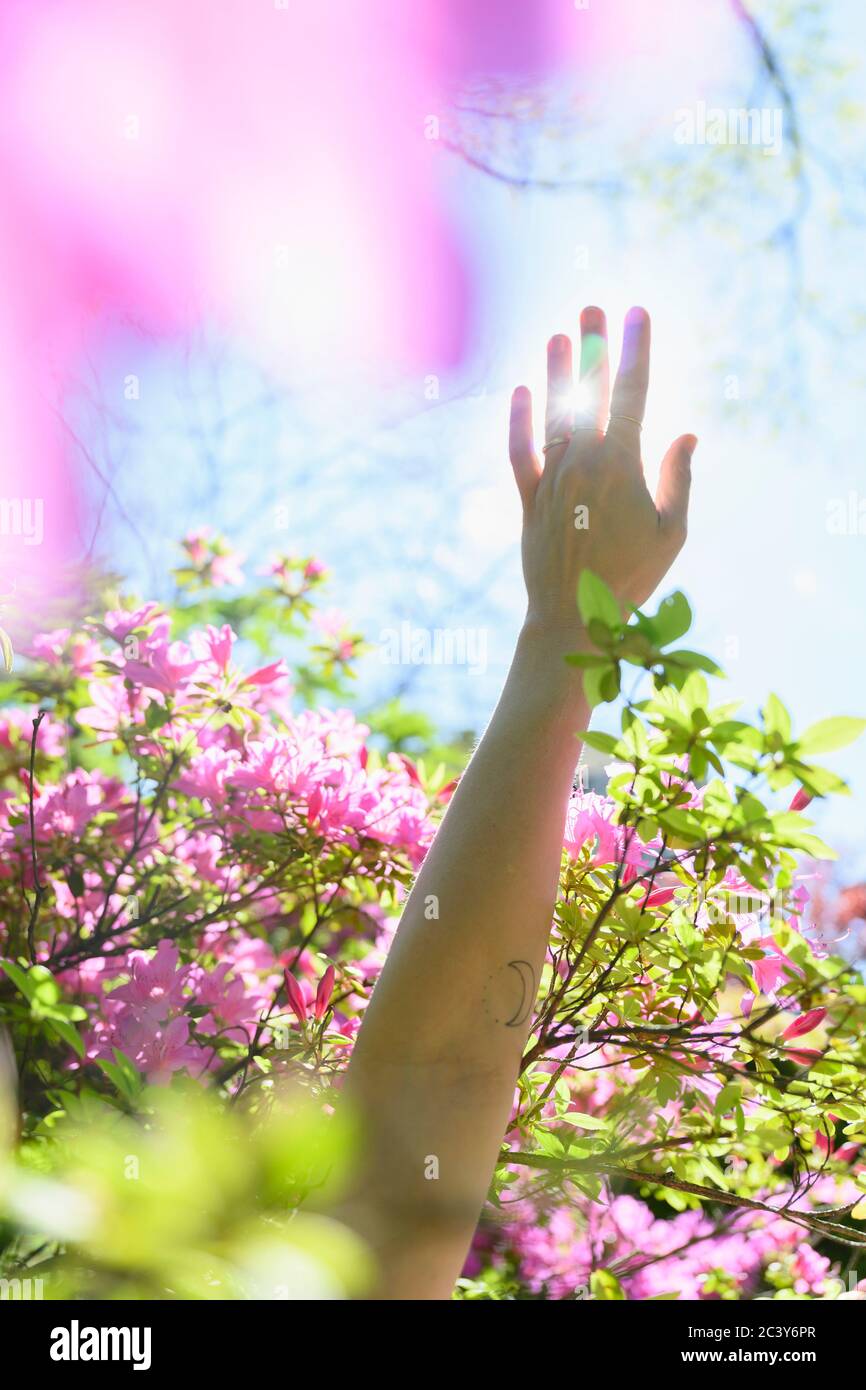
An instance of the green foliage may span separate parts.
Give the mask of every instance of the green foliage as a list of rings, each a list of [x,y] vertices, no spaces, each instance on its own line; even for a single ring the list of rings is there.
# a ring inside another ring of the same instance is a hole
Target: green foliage
[[[8,931],[0,965],[0,1025],[14,1043],[20,1115],[11,1115],[11,1071],[0,1052],[0,1257],[4,1273],[50,1272],[52,1297],[294,1298],[312,1287],[331,1297],[360,1291],[370,1271],[362,1251],[331,1212],[350,1175],[357,1141],[334,1084],[349,1055],[382,919],[396,917],[401,899],[469,745],[441,746],[432,725],[396,700],[363,717],[374,733],[361,754],[352,722],[338,729],[315,709],[324,693],[344,703],[361,643],[354,634],[312,627],[319,566],[284,556],[259,592],[226,597],[211,581],[226,552],[196,543],[177,577],[176,631],[233,625],[243,651],[290,653],[296,697],[323,743],[313,800],[279,802],[273,785],[246,802],[179,786],[216,746],[234,756],[292,727],[280,701],[259,706],[241,667],[198,673],[190,690],[153,690],[98,740],[93,735],[92,683],[113,683],[122,707],[137,691],[116,641],[85,677],[70,657],[19,672],[7,689],[18,702],[39,701],[65,739],[61,757],[28,731],[0,752],[10,876],[0,880],[0,917]],[[825,952],[810,931],[803,868],[831,855],[804,804],[848,789],[820,760],[862,732],[862,719],[827,719],[798,734],[781,698],[771,694],[754,721],[715,689],[716,663],[680,644],[691,626],[688,600],[676,592],[650,614],[625,612],[599,578],[582,575],[577,603],[593,649],[572,655],[593,705],[623,697],[616,731],[587,730],[582,739],[613,762],[606,798],[577,797],[570,814],[551,944],[519,1080],[519,1106],[492,1183],[487,1229],[494,1233],[477,1273],[458,1282],[458,1300],[542,1297],[525,1283],[514,1199],[532,1197],[535,1234],[557,1210],[588,1224],[617,1193],[629,1192],[671,1220],[692,1208],[773,1222],[794,1195],[802,1240],[860,1255],[866,1182],[844,1153],[866,1141],[866,985],[847,959]],[[215,934],[267,954],[245,1029],[215,1023],[191,986],[177,1006],[189,1028],[187,1061],[155,1087],[132,1033],[99,1048],[95,1033],[132,979],[131,951],[150,959],[160,943],[174,943],[182,968],[214,988]],[[79,831],[40,829],[31,844],[26,792],[31,758],[38,787],[53,788],[86,769],[113,780],[126,800],[96,803]],[[396,778],[401,816],[388,842],[376,838],[380,809],[362,837],[322,829],[323,794],[333,788],[334,757],[350,762],[355,783],[374,799]],[[607,1300],[632,1297],[629,1260],[617,1262],[605,1245],[563,1296]],[[175,849],[189,833],[213,836],[217,853],[207,873]],[[703,1296],[742,1297],[732,1272],[713,1266],[704,1277]],[[779,1260],[763,1283],[776,1297],[798,1297],[790,1264]],[[841,1183],[839,1203],[809,1201],[813,1181],[825,1175]],[[309,994],[291,1013],[283,970],[305,977]],[[317,1012],[310,1002],[330,965],[333,994]],[[105,986],[82,984],[82,970],[106,966]],[[421,819],[403,822],[404,797]]]
[[[52,1125],[50,1144],[37,1138],[27,1142],[14,1166],[0,1154],[0,1177],[6,1208],[19,1230],[13,1245],[17,1269],[42,1277],[50,1298],[175,1298],[200,1300],[334,1298],[361,1292],[370,1278],[369,1260],[359,1240],[326,1213],[343,1187],[356,1142],[345,1111],[331,1120],[302,1095],[285,1096],[262,1117],[225,1107],[195,1084],[169,1090],[137,1089],[135,1117],[121,1118],[94,1093],[86,1091]],[[121,1057],[116,1071],[126,1073],[129,1064]]]
[[[583,671],[587,697],[593,705],[616,698],[627,666],[642,672],[651,689],[636,688],[622,704],[619,735],[590,730],[579,736],[614,762],[604,814],[618,849],[602,853],[596,808],[586,808],[589,832],[563,860],[561,892],[536,1022],[524,1060],[518,1125],[522,1141],[502,1153],[502,1175],[533,1169],[547,1189],[565,1183],[594,1200],[601,1181],[645,1181],[644,1191],[678,1211],[722,1194],[744,1208],[787,1186],[805,1192],[821,1173],[848,1173],[847,1163],[832,1160],[833,1145],[866,1137],[866,988],[853,965],[816,947],[805,922],[799,858],[834,858],[803,811],[777,807],[772,799],[783,789],[802,788],[816,798],[848,791],[842,779],[812,759],[850,743],[866,726],[863,719],[827,719],[797,735],[782,700],[771,694],[754,724],[739,716],[737,703],[713,696],[706,675],[721,673],[710,659],[677,646],[692,621],[688,603],[679,592],[662,602],[654,615],[623,616],[613,595],[596,576],[582,575],[577,602],[594,649],[565,658]],[[847,1211],[805,1219],[808,1230],[858,1246],[866,1242]],[[597,1069],[618,1081],[613,1096],[600,1108],[594,1101]],[[608,1297],[605,1272],[596,1271],[594,1297]],[[797,1020],[815,1021],[800,1042]]]

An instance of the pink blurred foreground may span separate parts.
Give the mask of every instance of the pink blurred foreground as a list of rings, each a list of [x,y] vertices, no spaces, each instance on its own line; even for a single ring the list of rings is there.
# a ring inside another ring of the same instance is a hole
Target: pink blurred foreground
[[[395,0],[219,0],[55,0],[4,0],[0,9],[0,72],[5,117],[0,125],[0,266],[5,294],[0,326],[0,589],[34,606],[63,587],[62,572],[81,551],[86,529],[74,474],[81,458],[63,416],[64,398],[100,360],[100,348],[120,325],[159,341],[214,323],[277,375],[334,371],[360,360],[368,370],[428,372],[459,365],[470,348],[473,324],[473,254],[448,210],[430,122],[453,87],[483,74],[507,83],[542,76],[575,59],[591,32],[591,15],[563,0],[417,0],[410,6]]]

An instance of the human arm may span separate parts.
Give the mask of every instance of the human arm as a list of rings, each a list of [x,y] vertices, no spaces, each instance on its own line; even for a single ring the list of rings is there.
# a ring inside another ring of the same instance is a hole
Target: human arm
[[[581,318],[581,417],[573,418],[571,342],[560,335],[548,345],[547,449],[543,468],[533,448],[530,393],[519,387],[512,400],[510,454],[523,507],[523,564],[528,596],[527,613],[501,699],[459,785],[407,902],[397,934],[359,1033],[345,1088],[363,1117],[369,1149],[352,1217],[379,1256],[382,1297],[447,1298],[468,1248],[507,1124],[549,936],[559,872],[564,822],[579,750],[575,734],[589,719],[580,673],[563,660],[567,653],[588,645],[575,605],[577,581],[584,568],[601,576],[625,606],[643,602],[661,580],[684,541],[693,436],[681,436],[664,457],[655,501],[646,489],[640,457],[640,436],[649,367],[649,319],[643,310],[630,311],[609,423],[605,316],[591,308]]]

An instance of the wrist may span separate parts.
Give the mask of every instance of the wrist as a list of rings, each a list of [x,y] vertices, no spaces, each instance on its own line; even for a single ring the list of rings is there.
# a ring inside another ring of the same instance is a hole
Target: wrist
[[[511,672],[525,689],[525,698],[537,706],[560,707],[571,713],[578,710],[583,718],[586,712],[586,702],[583,689],[583,672],[565,661],[567,654],[592,649],[592,644],[583,629],[576,623],[560,626],[526,618],[518,638]]]
[[[564,657],[570,653],[594,650],[591,640],[577,619],[559,624],[527,614],[518,639],[518,648],[524,646],[526,650],[536,653],[539,660],[549,661],[565,666]]]

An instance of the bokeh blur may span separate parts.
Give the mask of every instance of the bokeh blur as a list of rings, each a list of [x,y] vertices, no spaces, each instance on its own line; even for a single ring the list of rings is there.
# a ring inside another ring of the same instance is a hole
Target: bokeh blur
[[[748,706],[777,688],[802,725],[830,713],[862,714],[866,505],[858,425],[862,387],[863,280],[858,270],[864,212],[864,10],[852,0],[667,0],[661,8],[633,0],[415,0],[328,0],[184,0],[5,0],[0,16],[1,128],[0,498],[4,621],[17,641],[87,587],[87,567],[114,569],[161,598],[179,533],[207,527],[230,536],[253,575],[275,549],[317,554],[332,572],[334,603],[372,644],[359,673],[362,702],[423,709],[452,736],[478,730],[496,694],[522,614],[518,510],[504,447],[508,393],[519,380],[541,389],[546,338],[575,329],[582,304],[606,307],[615,337],[628,304],[645,303],[654,317],[654,376],[643,442],[650,472],[675,433],[698,433],[691,540],[671,580],[687,590],[699,620],[695,644],[715,653]],[[818,814],[821,833],[862,871],[866,752],[855,748],[837,759],[856,796]],[[434,633],[449,637],[437,661]]]

